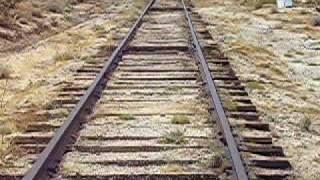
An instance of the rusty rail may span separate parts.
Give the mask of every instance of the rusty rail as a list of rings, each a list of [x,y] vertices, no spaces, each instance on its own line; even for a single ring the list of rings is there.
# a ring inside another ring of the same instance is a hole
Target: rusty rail
[[[193,49],[198,60],[200,65],[200,69],[203,79],[206,84],[207,92],[210,98],[210,103],[214,106],[214,110],[217,116],[220,127],[222,131],[227,144],[228,149],[232,162],[234,173],[234,178],[238,180],[245,180],[249,179],[248,175],[243,162],[240,155],[237,144],[234,137],[229,123],[222,105],[222,103],[213,80],[214,78],[209,69],[208,63],[205,58],[194,27],[192,21],[189,11],[185,4],[184,0],[181,0],[183,5],[185,14],[187,19],[189,28],[191,33]]]
[[[101,95],[101,93],[105,86],[107,77],[114,69],[121,58],[123,50],[134,35],[141,24],[144,16],[148,11],[154,2],[154,0],[150,0],[149,4],[145,8],[143,12],[137,20],[126,36],[113,53],[109,60],[105,64],[103,68],[98,75],[95,80],[89,88],[76,106],[72,111],[64,123],[57,131],[54,136],[50,141],[48,145],[40,155],[37,160],[23,178],[23,180],[41,180],[50,178],[50,176],[56,172],[56,167],[59,162],[62,158],[70,143],[71,143],[76,136],[76,134],[82,124],[86,118],[90,113],[94,105]]]

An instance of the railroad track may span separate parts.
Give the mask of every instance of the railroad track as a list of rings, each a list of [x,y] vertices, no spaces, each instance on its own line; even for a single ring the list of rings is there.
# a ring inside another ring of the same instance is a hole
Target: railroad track
[[[26,174],[26,168],[13,167],[10,171],[0,174],[0,179],[47,179],[51,178],[64,179],[240,179],[290,179],[292,169],[290,164],[285,158],[281,147],[273,145],[268,124],[261,121],[255,107],[249,99],[244,87],[236,76],[228,61],[219,51],[215,42],[211,38],[199,16],[195,13],[190,12],[191,3],[178,0],[152,0],[124,39],[115,50],[108,61],[101,60],[88,62],[75,76],[75,81],[63,89],[58,100],[58,107],[51,107],[52,111],[64,111],[68,117],[51,115],[53,120],[49,122],[41,121],[30,126],[29,131],[15,139],[15,143],[28,152],[23,160],[33,165]],[[103,54],[98,57],[108,56]]]

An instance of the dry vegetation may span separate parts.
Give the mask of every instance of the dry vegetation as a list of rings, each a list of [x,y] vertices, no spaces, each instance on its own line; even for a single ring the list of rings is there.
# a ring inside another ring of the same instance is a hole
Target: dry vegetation
[[[51,27],[45,25],[44,17],[45,18],[44,14],[48,11],[56,13],[63,13],[64,9],[67,5],[68,2],[63,0],[57,1],[49,1],[45,2],[39,1],[33,1],[11,0],[0,0],[0,7],[1,11],[0,16],[0,22],[1,22],[0,26],[2,29],[1,37],[9,40],[13,40],[22,37],[26,33],[31,33],[35,31],[41,31],[47,28]],[[50,25],[56,25],[54,22]]]
[[[219,40],[221,49],[231,61],[236,73],[245,84],[250,97],[260,112],[263,120],[271,124],[274,142],[284,147],[285,151],[295,170],[295,179],[318,180],[320,176],[319,148],[320,144],[320,95],[320,72],[319,50],[320,42],[319,23],[319,9],[320,1],[316,0],[304,1],[300,0],[294,1],[294,7],[286,9],[277,9],[274,0],[245,0],[241,1],[227,0],[198,0],[194,2],[204,21],[208,23],[208,29],[214,38]],[[236,105],[225,100],[223,105],[229,109],[235,109]]]
[[[64,30],[89,18],[91,14],[99,14],[103,13],[104,3],[103,1],[96,2],[96,7],[93,3],[90,7],[85,0],[57,0],[53,1],[33,0],[0,0],[0,52],[4,52],[8,50],[14,50],[21,49],[26,46],[32,44],[40,39]]]
[[[13,146],[11,142],[15,135],[23,133],[28,125],[38,120],[49,120],[49,115],[39,115],[39,111],[44,111],[47,106],[54,106],[53,102],[62,85],[67,81],[72,81],[73,73],[82,66],[84,62],[95,60],[96,53],[105,53],[113,47],[116,42],[123,37],[127,30],[120,28],[129,22],[132,23],[139,14],[141,9],[146,5],[145,0],[129,1],[125,0],[115,1],[83,1],[57,0],[53,1],[35,0],[14,1],[0,0],[1,4],[1,9],[6,9],[1,14],[1,18],[6,20],[0,22],[0,30],[7,38],[9,33],[14,33],[14,38],[10,39],[0,36],[0,144],[0,168],[14,162],[22,154],[17,147]],[[2,46],[15,45],[23,44],[26,39],[33,39],[28,43],[33,46],[25,46],[18,51],[8,51],[2,52]],[[82,19],[80,26],[73,26],[79,23],[73,21],[80,15]],[[121,117],[127,121],[135,117]],[[32,31],[26,32],[27,27],[33,27]],[[54,31],[54,34],[44,32]],[[39,31],[43,31],[40,36]],[[68,113],[64,111],[60,113]],[[8,5],[9,2],[13,4]]]
[[[2,65],[0,65],[0,79],[8,79],[9,78],[11,73],[8,67],[6,67]]]
[[[267,4],[275,4],[276,2],[276,0],[242,0],[242,3],[240,4],[244,5],[251,6],[257,9],[258,9],[262,7]]]

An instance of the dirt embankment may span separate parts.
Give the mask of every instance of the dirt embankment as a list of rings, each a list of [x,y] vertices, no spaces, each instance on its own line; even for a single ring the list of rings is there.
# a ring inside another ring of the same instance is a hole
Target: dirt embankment
[[[109,3],[105,3],[108,1],[75,0],[57,0],[53,1],[31,0],[0,0],[0,52],[4,52],[10,50],[14,50],[21,49],[26,46],[33,44],[42,38],[45,38],[51,35],[55,34],[95,16],[102,13]]]
[[[287,155],[294,167],[296,179],[315,180],[320,178],[320,63],[320,40],[320,28],[316,26],[318,13],[311,2],[296,4],[296,7],[287,9],[277,9],[274,0],[258,0],[254,1],[248,0],[241,1],[227,0],[199,0],[193,2],[202,17],[208,24],[211,35],[220,43],[220,47],[230,59],[237,74],[246,86],[249,94],[261,113],[263,120],[271,124],[272,133],[276,143],[284,147]]]

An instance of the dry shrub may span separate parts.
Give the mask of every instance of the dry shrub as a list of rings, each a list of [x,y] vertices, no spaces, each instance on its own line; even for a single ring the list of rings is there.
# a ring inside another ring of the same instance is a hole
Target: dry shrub
[[[278,8],[274,7],[272,7],[270,11],[271,14],[275,14],[279,13],[279,12]]]
[[[242,1],[242,4],[247,4],[245,5],[251,6],[257,9],[263,8],[262,7],[266,4],[276,4],[276,0],[246,0]]]
[[[41,13],[39,9],[35,7],[31,1],[11,0],[0,0],[0,10],[1,8],[0,15],[0,26],[10,29],[14,29],[13,30],[17,28],[17,22],[18,18],[22,24],[27,24],[29,20],[31,20],[33,15],[37,16],[41,16]]]
[[[10,71],[8,67],[2,66],[0,64],[0,81],[2,79],[6,79],[10,78],[11,71]]]
[[[40,9],[36,9],[36,8],[32,11],[32,15],[33,17],[42,18],[44,17]]]
[[[49,3],[47,6],[48,11],[56,13],[63,13],[63,6],[58,4],[59,3],[51,2],[53,3]]]
[[[0,168],[3,168],[8,167],[16,161],[22,155],[26,153],[22,151],[20,151],[22,150],[18,148],[18,146],[13,145],[13,139],[7,136],[14,132],[12,130],[8,125],[9,124],[1,122],[0,129],[0,142]]]
[[[31,19],[32,17],[36,17],[41,18],[43,17],[40,7],[36,4],[35,4],[30,1],[24,1],[17,4],[15,10],[16,8],[16,14],[20,17]]]
[[[64,12],[64,8],[67,6],[67,2],[62,0],[58,0],[56,1],[49,1],[47,5],[48,12],[49,11],[55,13],[60,13],[60,14]]]
[[[74,5],[79,3],[83,3],[85,1],[83,0],[69,0],[70,3]]]
[[[3,12],[8,10],[11,9],[15,8],[16,4],[21,0],[0,0],[0,5],[1,13],[3,13]]]
[[[16,5],[15,12],[19,19],[20,18],[25,18],[30,19],[32,16],[32,12],[33,12],[35,8],[34,8],[32,3],[29,1],[25,1],[21,2],[17,4]]]
[[[10,28],[13,20],[12,21],[13,14],[11,12],[16,6],[16,5],[18,2],[18,0],[0,0],[0,26],[8,28]]]

